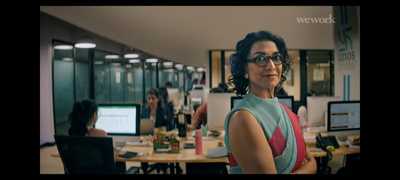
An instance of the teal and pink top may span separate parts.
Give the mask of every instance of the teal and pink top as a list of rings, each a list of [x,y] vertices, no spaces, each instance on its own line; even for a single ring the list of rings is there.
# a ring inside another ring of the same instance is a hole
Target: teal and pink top
[[[239,174],[243,172],[232,153],[229,143],[229,124],[232,114],[240,110],[245,110],[252,114],[262,128],[265,136],[271,148],[274,159],[274,162],[278,173],[283,174],[289,174],[299,168],[306,157],[306,148],[299,121],[297,115],[292,112],[287,106],[278,102],[278,98],[264,99],[258,97],[252,94],[247,94],[237,103],[235,105],[231,112],[228,113],[225,120],[225,142],[228,152],[228,156],[230,169],[229,172],[233,174]],[[248,153],[252,153],[250,147]]]

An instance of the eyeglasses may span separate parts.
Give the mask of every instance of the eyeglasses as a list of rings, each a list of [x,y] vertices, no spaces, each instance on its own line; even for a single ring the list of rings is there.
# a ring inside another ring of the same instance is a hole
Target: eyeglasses
[[[282,64],[282,59],[283,59],[282,55],[278,52],[276,52],[271,56],[266,55],[268,54],[262,53],[261,53],[257,55],[253,58],[248,59],[248,62],[253,63],[255,63],[259,65],[264,65],[268,63],[268,60],[270,60],[276,65],[278,65]]]

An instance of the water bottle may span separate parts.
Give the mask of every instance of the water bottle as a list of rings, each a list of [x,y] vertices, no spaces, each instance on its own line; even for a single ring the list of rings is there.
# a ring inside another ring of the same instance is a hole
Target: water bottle
[[[306,129],[307,131],[308,126],[307,115],[307,111],[305,107],[304,106],[300,106],[302,107],[299,107],[297,114],[299,118],[300,123],[303,133]]]
[[[203,154],[203,150],[202,137],[202,133],[200,129],[197,129],[195,132],[195,151],[196,155],[200,155]]]

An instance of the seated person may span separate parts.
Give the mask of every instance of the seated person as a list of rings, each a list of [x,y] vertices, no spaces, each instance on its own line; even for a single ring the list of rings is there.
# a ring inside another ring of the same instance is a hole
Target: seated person
[[[147,103],[143,108],[142,114],[142,118],[149,118],[152,122],[153,120],[154,126],[155,128],[164,127],[168,130],[170,130],[174,128],[174,118],[173,113],[174,111],[172,103],[168,101],[168,94],[166,89],[164,88],[160,88],[161,90],[160,92],[155,89],[150,89],[148,92],[147,99]]]
[[[108,135],[107,134],[104,130],[94,128],[94,126],[97,120],[97,109],[98,109],[97,105],[94,101],[88,100],[84,100],[80,102],[76,102],[73,106],[73,110],[69,115],[69,119],[71,123],[71,125],[69,131],[69,135],[78,136],[104,137]]]
[[[174,129],[174,118],[173,113],[174,111],[172,103],[168,101],[168,94],[166,88],[160,88],[160,92],[153,88],[148,91],[147,100],[147,104],[143,106],[142,118],[149,118],[153,123],[155,128],[164,127],[168,130]],[[159,172],[161,168],[165,174],[169,164],[163,163],[157,163],[150,165],[151,169],[154,168]],[[148,167],[149,167],[148,163],[141,163],[142,168],[144,172],[148,172]]]

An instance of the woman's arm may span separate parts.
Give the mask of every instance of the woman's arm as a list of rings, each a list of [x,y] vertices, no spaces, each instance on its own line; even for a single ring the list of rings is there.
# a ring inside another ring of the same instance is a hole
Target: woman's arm
[[[311,156],[312,155],[308,152],[307,151],[307,156],[303,165],[298,169],[292,174],[315,174],[317,170],[317,166],[315,158]]]
[[[244,173],[251,173],[276,174],[276,169],[271,148],[265,136],[261,127],[253,116],[249,112],[245,111],[239,111],[233,115],[229,125],[229,136],[231,149],[234,156],[239,165]]]
[[[199,125],[201,122],[201,117],[206,113],[207,109],[207,105],[208,104],[204,103],[200,105],[194,114],[192,120],[191,125],[191,129],[196,129]]]
[[[107,134],[104,130],[100,129],[93,128],[88,131],[88,135],[92,137],[106,137],[107,135]]]

